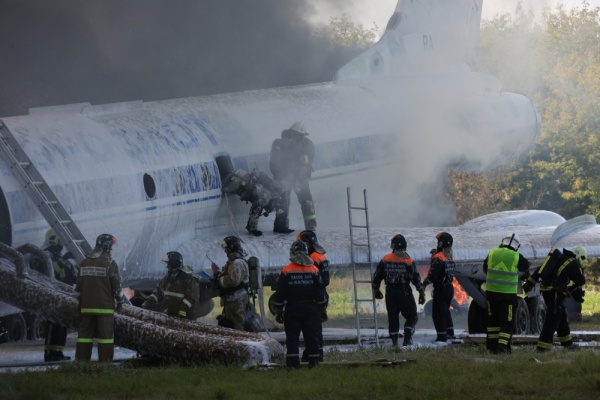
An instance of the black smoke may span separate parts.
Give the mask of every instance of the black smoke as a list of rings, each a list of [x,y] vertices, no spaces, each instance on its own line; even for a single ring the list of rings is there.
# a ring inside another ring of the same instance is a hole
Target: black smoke
[[[326,81],[331,80],[336,70],[361,51],[333,45],[325,35],[315,35],[315,28],[306,21],[314,11],[308,0],[26,0],[0,0],[0,116],[27,114],[28,108],[82,102],[97,104],[134,100],[148,101]]]

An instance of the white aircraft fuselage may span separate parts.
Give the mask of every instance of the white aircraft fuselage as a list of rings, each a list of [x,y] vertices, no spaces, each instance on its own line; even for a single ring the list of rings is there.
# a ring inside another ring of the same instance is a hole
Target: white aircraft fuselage
[[[319,238],[326,241],[327,232],[348,227],[346,187],[368,190],[372,225],[394,230],[403,225],[420,200],[413,195],[420,185],[431,181],[449,165],[480,170],[501,164],[529,149],[539,135],[540,117],[528,97],[503,91],[496,77],[470,71],[468,65],[477,54],[481,0],[455,0],[451,1],[400,2],[381,40],[337,72],[334,82],[172,100],[93,105],[87,103],[30,110],[29,115],[1,118],[2,125],[14,136],[91,245],[100,233],[112,233],[119,241],[112,254],[122,269],[124,284],[161,276],[165,270],[159,260],[166,251],[183,249],[184,262],[199,270],[206,266],[205,251],[194,244],[233,234],[243,234],[249,206],[236,199],[223,197],[221,179],[234,168],[267,170],[271,142],[295,121],[302,121],[317,149],[314,171],[310,184],[316,206]],[[0,240],[14,247],[24,243],[42,244],[48,224],[31,201],[6,161],[0,158]],[[302,229],[298,206],[292,202],[290,218],[293,228]],[[244,237],[245,242],[260,252],[264,240]],[[278,257],[268,256],[262,265],[279,267]],[[261,230],[270,231],[271,219],[261,219]],[[331,263],[348,265],[348,255]]]

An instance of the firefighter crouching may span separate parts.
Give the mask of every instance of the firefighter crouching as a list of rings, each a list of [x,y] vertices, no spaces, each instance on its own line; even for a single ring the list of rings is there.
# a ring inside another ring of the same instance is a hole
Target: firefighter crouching
[[[575,348],[571,334],[565,302],[566,297],[572,297],[577,303],[583,303],[585,294],[583,287],[586,281],[583,270],[587,260],[587,253],[584,247],[576,246],[570,251],[564,248],[562,253],[556,248],[552,249],[540,267],[535,270],[523,286],[524,291],[529,292],[541,280],[540,289],[546,305],[546,317],[537,344],[537,351],[544,352],[551,349],[554,332],[556,332],[561,346],[570,349]]]
[[[318,270],[313,261],[308,255],[307,245],[301,241],[294,241],[290,249],[290,263],[283,268],[278,280],[277,289],[273,299],[273,303],[276,313],[276,321],[284,324],[286,336],[286,365],[291,368],[299,368],[300,364],[299,343],[299,338],[301,331],[307,348],[309,366],[317,366],[320,358],[318,345],[321,322],[320,318],[322,310],[325,306],[326,300],[323,287]]]
[[[246,252],[242,249],[240,239],[234,236],[227,236],[221,242],[221,246],[227,255],[228,260],[221,272],[217,264],[212,263],[211,268],[221,295],[221,305],[223,308],[223,312],[219,319],[219,325],[224,326],[243,331],[245,330],[245,317],[249,299],[248,289],[249,279],[249,268],[245,258]]]
[[[383,299],[383,294],[380,289],[381,280],[385,281],[386,289],[386,295],[385,300],[388,317],[389,333],[393,346],[397,346],[398,342],[400,323],[399,316],[400,312],[405,319],[403,346],[411,345],[413,335],[418,318],[417,313],[417,308],[413,293],[410,287],[411,282],[419,293],[419,304],[424,304],[425,300],[424,288],[414,263],[406,251],[407,243],[403,235],[398,234],[391,239],[391,246],[392,252],[384,256],[376,267],[372,282],[373,294],[376,299]]]
[[[168,273],[158,282],[153,292],[141,306],[146,309],[151,309],[158,303],[164,299],[167,308],[166,311],[167,315],[195,321],[198,317],[199,307],[199,283],[193,275],[191,270],[183,264],[183,257],[179,252],[169,251],[160,261],[167,264]]]
[[[454,288],[452,284],[454,277],[455,264],[452,250],[453,238],[448,232],[441,232],[436,235],[437,243],[437,248],[431,250],[430,270],[426,278],[423,282],[424,288],[431,283],[433,284],[432,313],[432,317],[437,336],[435,342],[447,342],[447,338],[454,338],[454,333],[453,322],[450,310],[451,301],[454,295]]]
[[[79,299],[80,320],[75,355],[76,361],[90,361],[92,352],[94,338],[97,338],[98,346],[98,358],[100,362],[112,362],[114,353],[114,312],[120,310],[123,306],[123,302],[121,290],[121,279],[118,266],[111,256],[111,249],[117,238],[109,234],[101,234],[97,238],[95,247],[80,264],[76,287],[76,293]]]
[[[483,270],[486,275],[486,296],[488,313],[486,342],[487,350],[493,354],[511,353],[511,343],[513,327],[513,316],[516,312],[518,284],[518,273],[529,271],[529,261],[518,252],[520,245],[519,235],[513,233],[504,237],[499,247],[491,250],[484,261]]]
[[[285,203],[285,194],[283,188],[278,186],[268,175],[261,171],[255,170],[248,172],[242,169],[238,169],[228,174],[223,181],[223,192],[238,195],[240,200],[252,203],[246,228],[249,233],[255,236],[262,236],[262,231],[258,230],[258,223],[261,215],[267,216],[274,211],[279,215],[289,208]]]

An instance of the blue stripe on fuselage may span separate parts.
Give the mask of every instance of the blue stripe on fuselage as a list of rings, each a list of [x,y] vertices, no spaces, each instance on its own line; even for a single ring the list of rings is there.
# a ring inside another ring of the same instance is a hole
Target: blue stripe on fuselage
[[[375,168],[373,161],[381,161],[391,156],[392,146],[387,145],[392,135],[373,135],[335,141],[315,145],[315,171],[319,173],[312,179],[319,180],[346,175]],[[149,205],[143,209],[149,212],[164,208],[205,201],[222,197],[218,195],[204,195],[209,191],[220,189],[221,184],[216,161],[199,164],[182,166],[146,172],[154,179],[156,193],[151,201],[166,200],[171,198],[175,201],[162,205]],[[80,192],[87,186],[89,191],[90,186],[99,193],[114,193],[114,188],[131,187],[128,183],[131,179],[131,175],[93,180],[93,184],[82,182],[54,186],[53,189],[58,198],[63,199],[63,206],[73,214],[118,207],[129,204],[131,196],[106,196],[99,200],[97,196],[91,196],[89,201],[68,202],[69,194]],[[35,205],[27,198],[24,191],[6,193],[7,201],[11,205],[12,219],[14,224],[27,222],[36,209]],[[253,160],[262,171],[269,171],[269,151],[248,156],[238,156],[233,159],[234,167],[248,170],[248,160]],[[141,191],[136,194],[139,203],[147,204],[148,200],[143,189],[143,173],[136,173],[134,180],[140,183]],[[177,196],[195,194],[199,196],[185,201],[178,201]],[[339,168],[354,166],[350,169]],[[326,170],[332,170],[329,174]]]

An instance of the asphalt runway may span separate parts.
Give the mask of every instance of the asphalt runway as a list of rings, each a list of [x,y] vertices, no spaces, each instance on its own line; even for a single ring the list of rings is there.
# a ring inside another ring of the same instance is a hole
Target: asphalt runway
[[[74,362],[77,333],[73,332],[68,335],[64,355],[71,357],[71,361],[54,362],[46,363],[43,358],[44,348],[44,340],[13,342],[0,344],[0,372],[28,370],[43,370],[54,368],[65,362]],[[465,330],[459,329],[455,331],[457,339],[444,343],[434,342],[436,335],[434,329],[417,329],[413,337],[413,345],[408,347],[399,347],[408,351],[424,348],[438,348],[462,344],[485,345],[485,334],[470,334]],[[339,351],[350,351],[358,348],[357,329],[323,328],[325,354],[333,348]],[[381,346],[392,346],[388,334],[387,329],[379,329],[376,334],[375,329],[362,329],[360,332],[362,347]],[[579,331],[572,332],[575,342],[582,347],[600,348],[600,331]],[[513,340],[513,346],[528,345],[534,346],[537,341],[537,335],[514,335]],[[137,358],[137,352],[116,346],[114,360],[119,361]],[[285,341],[285,332],[261,332],[262,335],[271,337],[283,345]],[[92,360],[97,361],[96,345],[92,354]]]

